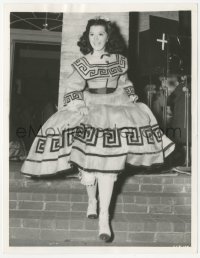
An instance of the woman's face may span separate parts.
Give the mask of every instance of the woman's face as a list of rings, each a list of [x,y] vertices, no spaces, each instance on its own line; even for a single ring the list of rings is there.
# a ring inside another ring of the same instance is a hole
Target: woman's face
[[[106,31],[105,30],[104,26],[100,25],[94,25],[90,27],[89,36],[89,41],[93,49],[93,50],[98,51],[104,50],[105,49],[105,45],[108,39],[108,35]]]

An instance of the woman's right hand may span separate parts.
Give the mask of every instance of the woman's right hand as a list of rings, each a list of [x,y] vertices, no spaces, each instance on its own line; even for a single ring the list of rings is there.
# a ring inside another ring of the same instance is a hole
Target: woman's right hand
[[[138,96],[135,94],[128,97],[130,97],[130,98],[133,102],[134,103],[138,100]]]
[[[83,115],[88,115],[88,108],[85,106],[81,107],[79,109],[80,114]]]

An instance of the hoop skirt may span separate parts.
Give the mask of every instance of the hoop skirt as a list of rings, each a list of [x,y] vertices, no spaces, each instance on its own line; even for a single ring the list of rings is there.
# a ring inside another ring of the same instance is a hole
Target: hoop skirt
[[[164,135],[160,129],[154,116],[149,108],[144,104],[140,102],[133,103],[130,96],[135,94],[133,84],[128,80],[127,73],[127,62],[126,58],[120,55],[116,55],[116,60],[107,64],[100,64],[94,65],[89,63],[85,57],[76,60],[72,65],[74,69],[67,81],[66,90],[63,101],[64,106],[46,121],[38,133],[34,141],[27,157],[21,169],[21,173],[38,176],[54,174],[70,169],[72,165],[76,165],[79,169],[89,172],[116,173],[120,173],[124,168],[126,163],[136,166],[150,166],[154,164],[162,164],[164,160],[174,149],[174,143]],[[105,84],[107,89],[110,88],[115,89],[112,93],[106,94],[107,93],[99,94],[99,89],[105,89]],[[82,115],[79,110],[84,107],[88,107],[88,115]],[[88,90],[84,90],[87,82]]]

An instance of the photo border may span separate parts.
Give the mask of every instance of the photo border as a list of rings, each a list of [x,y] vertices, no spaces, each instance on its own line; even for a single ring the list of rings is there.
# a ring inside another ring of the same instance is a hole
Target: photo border
[[[40,4],[37,3],[33,4],[15,4],[4,4],[4,13],[3,41],[4,45],[3,58],[3,83],[4,87],[3,98],[3,105],[4,109],[3,118],[4,123],[3,140],[3,212],[3,245],[5,253],[24,254],[32,253],[36,254],[64,254],[103,253],[121,253],[125,254],[140,253],[185,253],[183,254],[190,253],[196,254],[197,250],[197,184],[198,180],[197,175],[197,124],[198,120],[196,115],[197,113],[197,50],[197,4],[193,3],[185,3],[181,4],[177,3],[161,4],[156,3],[130,4],[106,4],[69,4],[54,4],[50,3]],[[112,12],[143,12],[170,11],[191,10],[192,26],[192,95],[192,157],[192,211],[192,215],[191,219],[192,223],[192,238],[191,247],[133,247],[118,247],[114,246],[110,247],[106,246],[91,247],[73,246],[71,247],[67,246],[59,247],[55,246],[47,247],[9,247],[9,207],[8,203],[9,197],[9,164],[8,160],[9,154],[9,126],[9,99],[10,77],[10,49],[10,12],[24,11],[25,12],[79,12],[105,12],[107,11]]]

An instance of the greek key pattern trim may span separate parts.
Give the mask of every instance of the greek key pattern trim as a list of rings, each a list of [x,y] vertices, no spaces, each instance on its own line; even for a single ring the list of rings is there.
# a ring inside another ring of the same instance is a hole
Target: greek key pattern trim
[[[87,145],[91,146],[95,146],[97,145],[98,135],[96,132],[97,131],[96,128],[89,126],[87,126],[83,124],[80,124],[82,125],[78,127],[76,132],[74,138],[75,139],[87,144]]]
[[[97,146],[105,148],[117,148],[122,146],[122,141],[129,146],[142,146],[146,144],[153,144],[162,142],[162,137],[163,133],[157,124],[152,126],[149,125],[141,127],[123,127],[125,128],[103,129],[97,128],[83,124],[79,126],[74,128],[69,128],[62,131],[62,133],[49,136],[38,136],[38,140],[36,144],[36,153],[43,153],[46,145],[46,151],[49,147],[49,152],[57,152],[62,148],[71,147],[76,139],[77,140],[89,146]],[[124,142],[123,137],[125,140]]]
[[[44,151],[45,146],[46,142],[46,139],[43,139],[39,138],[36,146],[36,153],[42,154]]]
[[[127,68],[127,60],[124,56],[120,55],[117,55],[117,61],[106,64],[90,64],[85,57],[80,58],[75,61],[72,65],[85,80],[101,77],[112,77],[120,75],[126,72]]]
[[[64,106],[67,106],[71,101],[78,100],[83,100],[83,92],[79,91],[74,91],[69,93],[68,93],[64,95],[64,100],[63,98],[64,102]]]
[[[157,141],[157,142],[161,142],[162,141],[163,131],[160,129],[158,124],[154,125],[153,124],[152,129],[153,133]]]

